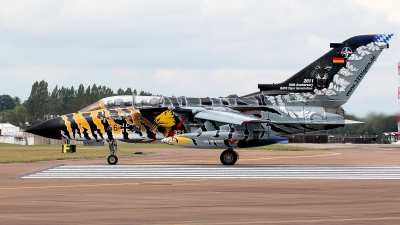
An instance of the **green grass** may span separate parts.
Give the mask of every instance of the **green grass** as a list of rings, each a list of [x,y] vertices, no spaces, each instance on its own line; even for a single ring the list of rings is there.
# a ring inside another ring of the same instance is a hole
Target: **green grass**
[[[316,143],[315,147],[302,146],[301,142],[300,144],[276,144],[258,147],[246,148],[236,148],[235,150],[266,150],[287,151],[302,151],[317,150],[315,151],[324,150],[330,150],[327,148],[322,148],[318,147],[323,145],[317,145]],[[161,144],[118,144],[119,148],[138,149],[179,149],[186,150],[191,147],[186,148],[184,147],[180,147],[176,145],[170,145],[159,143]],[[194,147],[191,149],[195,149]]]
[[[123,144],[118,144],[118,148],[121,149],[155,149],[153,148],[162,149],[174,149],[178,148],[175,146],[164,144],[137,144],[121,143]],[[43,145],[32,145],[28,146],[24,145],[9,144],[5,143],[0,143],[0,149],[7,147],[15,149],[20,149],[33,148],[31,149],[38,148],[50,148],[54,149],[55,148],[59,148],[61,152],[61,145],[59,144],[51,145],[47,144]],[[101,148],[108,149],[108,144],[106,143],[105,142],[104,146],[92,146],[88,147],[81,144],[77,144],[77,147],[82,148],[91,148],[89,149],[97,148]]]
[[[313,148],[300,146],[293,144],[289,144],[291,145],[285,144],[273,144],[275,145],[261,146],[263,147],[247,148],[250,150],[264,150],[283,151],[313,151],[330,150],[327,148],[321,148],[311,147]]]
[[[122,144],[118,144],[119,149],[120,148],[135,149],[181,149],[181,147],[166,144],[162,143],[154,144],[134,144],[124,143]],[[182,149],[184,149],[183,147]]]
[[[105,158],[109,155],[108,145],[102,146],[93,146],[89,147],[78,144],[76,147],[76,153],[68,154],[63,154],[61,151],[61,145],[37,145],[29,146],[19,145],[0,143],[0,163],[25,162],[47,161],[52,160],[84,159]],[[186,148],[181,148],[174,146],[163,144],[119,144],[118,147],[117,156],[133,156],[137,155],[136,152],[142,152],[142,155],[151,154],[158,150],[165,149],[174,149],[189,150]],[[290,151],[329,150],[325,148],[312,148],[300,146],[292,144],[288,145],[277,144],[273,145],[251,148],[246,148],[242,150],[255,150]],[[240,150],[239,148],[234,150]]]
[[[52,160],[84,159],[105,158],[109,155],[108,146],[102,146],[88,147],[81,145],[77,145],[76,152],[71,154],[63,154],[61,151],[61,145],[41,145],[27,146],[7,144],[0,144],[0,163],[25,162],[47,161]],[[117,152],[117,156],[134,156],[138,149],[139,148],[131,149],[127,149],[121,146]],[[150,154],[153,152],[145,152],[141,151],[143,155]]]

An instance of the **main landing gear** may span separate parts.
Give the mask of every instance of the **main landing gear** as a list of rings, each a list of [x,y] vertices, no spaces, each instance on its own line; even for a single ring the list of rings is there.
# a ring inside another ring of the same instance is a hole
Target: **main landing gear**
[[[114,165],[117,164],[118,160],[118,158],[115,154],[115,151],[116,153],[118,147],[117,145],[117,141],[113,139],[109,141],[109,148],[110,154],[107,159],[107,160],[110,165]]]
[[[229,148],[221,153],[220,160],[223,165],[234,165],[239,158],[239,156],[237,152],[236,152],[231,148]]]

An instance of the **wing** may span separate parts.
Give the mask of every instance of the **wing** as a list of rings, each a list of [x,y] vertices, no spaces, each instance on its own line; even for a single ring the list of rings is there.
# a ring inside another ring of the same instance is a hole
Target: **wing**
[[[244,123],[244,122],[249,123],[264,123],[271,122],[268,120],[264,120],[259,118],[255,116],[237,112],[229,112],[219,111],[209,110],[205,110],[197,113],[194,117],[200,119],[210,120],[230,124],[240,125]]]
[[[291,124],[293,125],[298,124],[313,125],[344,124],[354,124],[363,123],[363,122],[348,120],[316,120],[282,120],[264,119],[251,115],[243,113],[236,111],[222,111],[208,110],[204,110],[197,113],[194,117],[200,119],[216,121],[228,124],[241,125],[244,123],[260,123],[279,124],[286,125]]]

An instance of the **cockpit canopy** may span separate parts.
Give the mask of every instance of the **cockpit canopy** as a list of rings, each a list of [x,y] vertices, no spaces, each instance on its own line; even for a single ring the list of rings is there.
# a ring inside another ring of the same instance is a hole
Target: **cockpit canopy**
[[[78,111],[83,112],[85,112],[102,109],[106,109],[119,107],[124,108],[131,106],[135,107],[136,108],[155,107],[160,106],[161,103],[162,105],[162,97],[158,96],[139,96],[125,95],[122,95],[118,96],[113,96],[104,98]]]

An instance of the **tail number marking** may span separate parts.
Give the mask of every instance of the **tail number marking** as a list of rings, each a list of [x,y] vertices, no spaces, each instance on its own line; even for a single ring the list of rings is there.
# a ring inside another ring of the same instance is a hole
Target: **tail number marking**
[[[304,79],[304,83],[313,83],[313,79]]]

